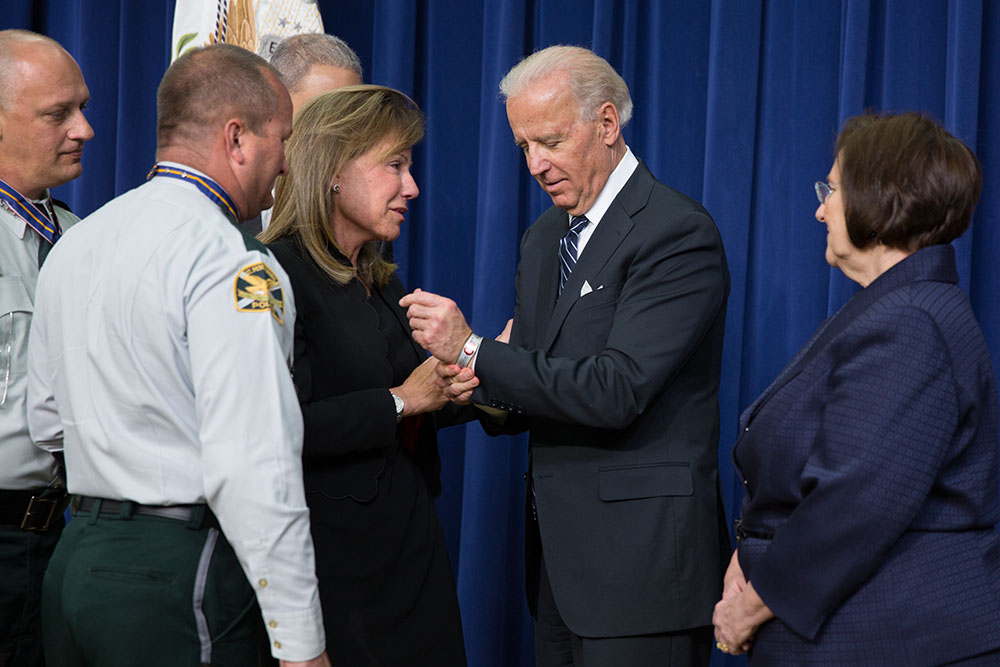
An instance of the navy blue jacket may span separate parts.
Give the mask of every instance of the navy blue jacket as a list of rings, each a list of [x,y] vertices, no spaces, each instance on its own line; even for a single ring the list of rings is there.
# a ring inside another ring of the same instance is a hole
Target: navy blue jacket
[[[922,249],[891,268],[826,321],[759,399],[744,412],[734,457],[747,489],[742,511],[743,524],[753,532],[773,534],[773,539],[743,539],[739,545],[740,566],[777,619],[760,627],[750,659],[761,664],[840,664],[935,665],[1000,648],[1000,541],[993,527],[1000,518],[998,499],[998,410],[996,389],[989,352],[966,295],[959,289],[953,247],[942,245]]]

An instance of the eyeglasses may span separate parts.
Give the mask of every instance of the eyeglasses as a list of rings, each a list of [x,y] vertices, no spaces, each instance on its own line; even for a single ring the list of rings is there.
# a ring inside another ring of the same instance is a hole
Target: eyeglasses
[[[814,185],[816,195],[821,205],[825,204],[826,200],[833,192],[833,188],[828,183],[821,181],[817,181]]]

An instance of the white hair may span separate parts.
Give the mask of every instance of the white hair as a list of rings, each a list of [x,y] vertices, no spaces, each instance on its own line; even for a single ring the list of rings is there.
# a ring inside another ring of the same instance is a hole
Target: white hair
[[[270,63],[280,74],[282,80],[290,92],[296,91],[313,65],[327,65],[355,72],[360,79],[363,73],[360,60],[355,51],[343,40],[333,35],[325,34],[300,34],[288,38],[279,43],[271,57]]]
[[[591,119],[603,103],[612,102],[618,111],[620,124],[623,128],[630,120],[632,112],[632,103],[627,84],[605,59],[584,48],[557,44],[538,51],[524,58],[507,73],[499,84],[500,96],[504,101],[521,93],[525,87],[539,80],[559,72],[569,73],[569,89],[579,104],[580,118]]]

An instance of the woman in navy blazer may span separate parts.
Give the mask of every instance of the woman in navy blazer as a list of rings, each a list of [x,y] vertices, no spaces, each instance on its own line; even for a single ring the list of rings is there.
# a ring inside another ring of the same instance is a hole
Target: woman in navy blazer
[[[723,597],[714,610],[717,647],[728,653],[749,652],[751,664],[899,665],[1000,664],[1000,541],[994,527],[998,520],[998,404],[990,355],[965,293],[959,288],[952,242],[966,230],[981,187],[981,166],[967,147],[925,116],[909,114],[897,116],[864,116],[848,120],[838,139],[828,183],[817,183],[817,219],[828,226],[826,260],[864,288],[820,328],[771,385],[741,416],[742,433],[733,454],[747,491],[737,527],[738,547],[725,576]]]

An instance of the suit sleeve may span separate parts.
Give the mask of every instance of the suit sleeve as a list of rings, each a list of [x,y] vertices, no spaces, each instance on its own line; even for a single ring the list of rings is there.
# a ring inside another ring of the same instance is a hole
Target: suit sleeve
[[[525,415],[508,412],[501,413],[501,418],[489,413],[477,410],[477,417],[484,431],[490,436],[505,435],[515,435],[526,431],[530,426],[530,421]],[[515,281],[515,301],[513,322],[508,345],[514,348],[522,348],[520,308],[520,295],[522,266],[519,264]],[[484,405],[490,402],[489,393],[483,390],[476,390],[473,395],[473,401]],[[529,241],[532,229],[530,226],[523,235],[520,246],[520,255],[524,257],[524,250]],[[487,342],[485,337],[483,343]]]
[[[803,499],[776,534],[751,574],[752,584],[773,613],[799,635],[813,640],[829,615],[873,574],[922,507],[942,466],[958,425],[958,406],[947,349],[938,328],[927,314],[908,305],[887,309],[844,333],[833,345],[834,358],[842,360],[827,377],[826,401],[816,407],[822,421],[801,475]]]
[[[486,339],[480,349],[476,370],[482,384],[475,401],[490,405],[511,405],[528,414],[598,428],[623,429],[642,413],[686,363],[724,310],[728,277],[721,240],[713,222],[704,212],[689,209],[647,226],[645,239],[639,244],[625,272],[606,343],[598,353],[585,356],[555,356],[544,351],[520,349],[513,337],[510,346]],[[518,293],[533,286],[525,285],[519,268]],[[564,330],[560,335],[586,336],[586,332]]]

